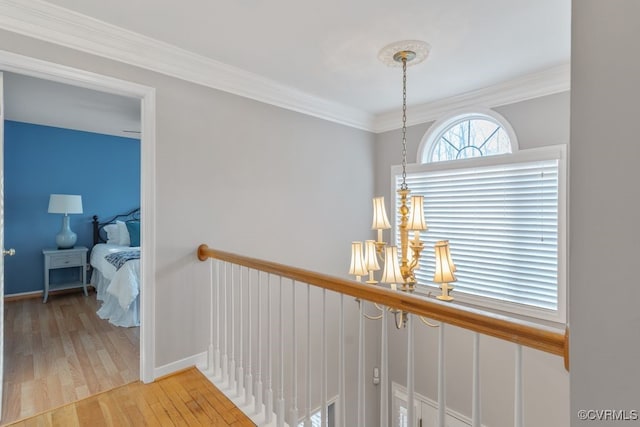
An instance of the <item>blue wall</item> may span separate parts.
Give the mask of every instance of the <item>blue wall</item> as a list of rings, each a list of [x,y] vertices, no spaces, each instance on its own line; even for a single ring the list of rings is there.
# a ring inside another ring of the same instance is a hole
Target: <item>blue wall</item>
[[[77,246],[92,247],[92,216],[96,215],[104,219],[140,206],[140,140],[10,121],[5,121],[4,161],[5,183],[5,248],[16,248],[15,257],[5,257],[5,295],[43,290],[43,248],[55,248],[55,236],[61,227],[62,215],[47,213],[49,196],[53,193],[64,194],[78,194],[82,196],[84,214],[70,215],[72,230],[78,234]]]

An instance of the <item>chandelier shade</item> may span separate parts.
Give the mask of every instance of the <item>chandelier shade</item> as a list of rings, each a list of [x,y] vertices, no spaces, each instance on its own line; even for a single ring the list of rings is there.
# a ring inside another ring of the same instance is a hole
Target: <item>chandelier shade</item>
[[[359,279],[362,276],[367,274],[367,267],[366,269],[363,253],[363,247],[362,242],[352,242],[351,260],[349,274],[354,275]]]

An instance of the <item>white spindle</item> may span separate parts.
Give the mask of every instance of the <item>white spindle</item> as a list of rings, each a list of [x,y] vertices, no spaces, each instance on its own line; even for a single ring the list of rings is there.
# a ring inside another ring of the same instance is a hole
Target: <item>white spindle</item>
[[[229,375],[230,379],[229,382],[229,386],[230,390],[236,390],[236,371],[235,348],[235,341],[236,327],[235,314],[236,306],[235,308],[234,289],[236,284],[235,281],[234,266],[235,265],[231,264],[230,306],[230,312],[231,320],[230,318],[231,330],[231,341],[230,354]]]
[[[380,425],[386,425],[389,421],[389,411],[388,366],[388,337],[387,310],[383,309],[382,313],[381,336],[381,359],[379,371],[380,379]]]
[[[522,349],[521,345],[516,345],[515,364],[515,382],[514,405],[514,427],[524,427],[523,395],[523,392]]]
[[[472,427],[481,427],[480,398],[480,366],[479,362],[480,358],[480,334],[476,332],[474,333],[473,348],[473,373],[472,396]]]
[[[267,374],[266,383],[267,383],[265,395],[265,423],[268,424],[272,422],[273,408],[273,400],[272,377],[272,339],[273,341],[272,332],[272,321],[271,310],[272,302],[271,303],[272,296],[271,277],[270,273],[267,277],[268,281],[268,286],[267,290],[268,294],[267,301],[267,328],[268,332],[267,337],[267,345],[268,349],[267,358]]]
[[[284,307],[283,300],[283,292],[282,277],[279,277],[279,348],[279,376],[280,376],[278,393],[276,417],[278,427],[284,427],[285,420],[284,419],[285,406],[284,397],[284,333],[283,312]]]
[[[415,426],[414,387],[414,339],[413,316],[407,312],[406,330],[407,328],[407,412],[408,426],[413,427]]]
[[[213,364],[214,368],[213,371],[215,378],[221,378],[221,364],[220,341],[220,319],[221,305],[220,296],[221,292],[220,290],[221,286],[220,271],[221,261],[217,260],[215,262],[215,268],[213,273],[215,280],[215,323],[216,327],[215,340],[215,345],[213,355]],[[213,321],[213,313],[211,317]],[[212,334],[213,332],[213,324],[212,326]]]
[[[365,363],[364,344],[365,346],[364,333],[365,333],[364,326],[364,301],[360,300],[359,308],[358,349],[358,364],[357,387],[357,427],[365,427],[365,413],[364,390],[365,372],[364,374]]]
[[[306,324],[307,328],[306,339],[306,353],[307,357],[306,366],[306,375],[305,373],[307,387],[306,396],[305,421],[304,427],[312,427],[311,418],[311,413],[312,409],[311,404],[311,393],[312,389],[311,384],[311,294],[311,286],[307,284],[307,315]]]
[[[297,363],[297,348],[296,319],[296,282],[292,280],[292,347],[291,345],[292,353],[292,367],[293,373],[292,378],[292,396],[290,420],[290,426],[297,427],[298,421],[298,386]]]
[[[244,316],[243,309],[244,305],[243,294],[243,271],[241,265],[238,268],[239,281],[238,286],[239,293],[238,297],[239,315],[239,353],[237,373],[236,394],[240,398],[244,392],[244,362],[243,358],[244,352],[244,342],[246,335],[244,328]]]
[[[345,365],[345,323],[344,300],[344,294],[340,294],[340,316],[339,323],[340,321],[339,330],[339,370],[338,374],[339,390],[339,406],[338,410],[339,417],[337,421],[338,427],[346,427],[346,399],[345,392],[346,394],[345,379],[346,372]]]
[[[255,389],[255,400],[254,413],[258,414],[262,407],[263,402],[262,377],[262,352],[263,348],[262,343],[262,307],[263,303],[262,294],[261,271],[257,271],[258,279],[257,284],[258,288],[257,321],[256,326],[258,341],[258,353],[257,351],[258,358],[256,370]]]
[[[441,322],[439,329],[439,340],[438,363],[438,427],[445,427],[446,417],[446,398],[445,375],[446,364],[445,353],[445,323]]]
[[[214,350],[215,344],[214,322],[215,302],[215,287],[214,271],[215,265],[217,261],[209,258],[209,271],[210,305],[210,318],[209,322],[210,330],[210,338],[207,361],[207,370],[215,374]]]
[[[252,357],[252,333],[253,329],[252,320],[252,295],[251,270],[247,269],[247,330],[248,339],[247,352],[248,352],[247,359],[247,370],[245,378],[245,405],[250,405],[253,396]]]
[[[228,293],[227,270],[227,264],[225,261],[223,264],[223,287],[224,291],[223,308],[223,326],[222,328],[224,336],[224,352],[222,355],[222,380],[225,384],[229,382],[229,370],[228,372],[229,364],[228,358],[229,348],[229,339],[228,328],[229,324],[228,319]]]
[[[327,342],[326,319],[326,289],[323,288],[322,305],[322,314],[321,318],[322,322],[322,348],[321,352],[322,362],[321,395],[321,401],[322,405],[321,410],[321,423],[323,427],[328,427],[328,423],[327,384]]]

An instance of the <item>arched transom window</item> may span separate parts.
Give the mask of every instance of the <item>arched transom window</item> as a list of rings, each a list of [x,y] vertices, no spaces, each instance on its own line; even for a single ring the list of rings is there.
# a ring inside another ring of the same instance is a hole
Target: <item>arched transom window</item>
[[[457,115],[434,125],[432,130],[427,134],[422,146],[422,163],[426,163],[473,158],[511,153],[517,151],[517,145],[515,141],[515,136],[506,121],[496,114],[473,113]]]

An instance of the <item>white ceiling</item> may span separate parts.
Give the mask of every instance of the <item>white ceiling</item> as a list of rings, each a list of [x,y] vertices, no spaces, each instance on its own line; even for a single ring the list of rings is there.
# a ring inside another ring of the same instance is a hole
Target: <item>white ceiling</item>
[[[4,97],[6,119],[10,120],[125,137],[140,138],[140,100],[96,91],[12,73],[4,72]]]
[[[387,44],[404,39],[424,40],[431,45],[431,52],[426,61],[408,69],[408,106],[428,104],[568,64],[570,59],[570,0],[404,0],[400,2],[385,0],[327,0],[314,2],[294,0],[192,0],[185,2],[170,0],[49,0],[49,4],[60,6],[240,69],[317,98],[374,116],[398,110],[401,102],[401,70],[383,65],[377,58],[378,51]]]

